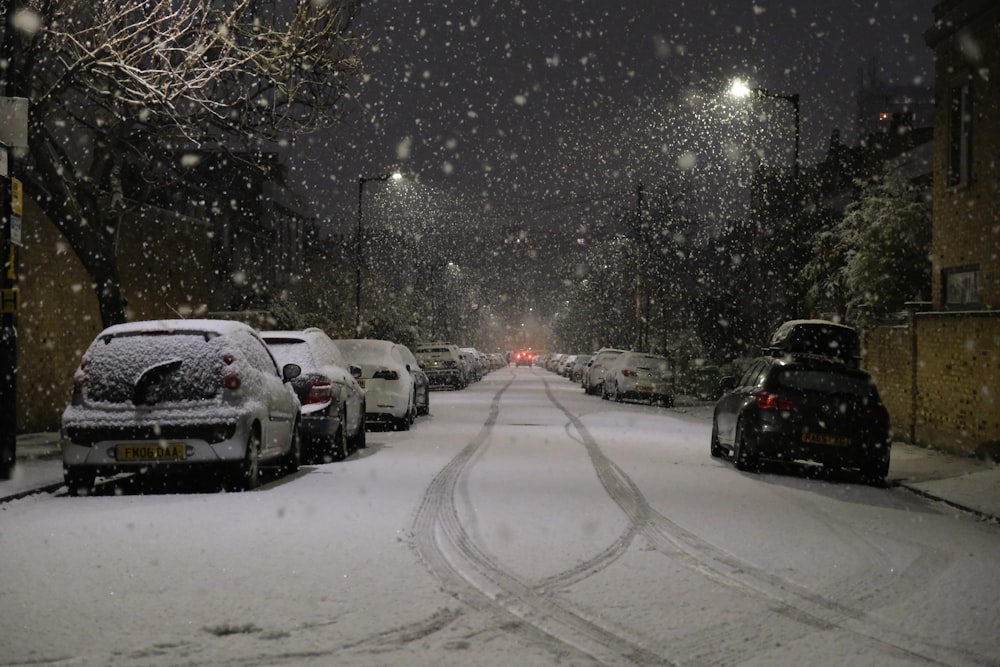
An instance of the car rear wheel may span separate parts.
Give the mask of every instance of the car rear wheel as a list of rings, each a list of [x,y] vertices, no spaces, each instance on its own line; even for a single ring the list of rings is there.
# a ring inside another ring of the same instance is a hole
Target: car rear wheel
[[[243,459],[234,466],[228,485],[228,489],[234,491],[246,491],[254,489],[259,485],[260,475],[260,459],[261,435],[255,426],[248,439]]]
[[[300,430],[299,424],[297,421],[293,426],[291,437],[291,441],[288,453],[283,458],[280,467],[281,474],[286,475],[295,473],[300,467],[302,454]]]
[[[366,424],[364,414],[362,409],[362,414],[355,434],[349,438],[348,443],[350,450],[355,451],[366,448]]]
[[[733,452],[734,465],[739,471],[756,472],[759,470],[759,463],[757,455],[749,446],[743,429],[742,424],[738,424],[737,429]]]
[[[332,439],[328,441],[326,454],[324,462],[335,461],[342,461],[349,455],[348,444],[346,437],[345,425],[345,421],[343,415],[337,430]]]
[[[863,478],[866,483],[877,486],[884,484],[889,471],[890,462],[888,458],[882,458],[877,460],[868,462],[861,468],[861,473]]]
[[[712,457],[722,457],[724,454],[724,450],[719,442],[717,425],[713,418],[713,425],[711,434],[710,453]]]

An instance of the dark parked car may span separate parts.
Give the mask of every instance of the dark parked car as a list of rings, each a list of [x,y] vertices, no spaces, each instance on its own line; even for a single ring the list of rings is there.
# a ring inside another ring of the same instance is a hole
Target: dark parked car
[[[891,440],[889,415],[869,374],[842,362],[816,355],[786,355],[779,357],[767,356],[757,359],[738,381],[727,377],[723,382],[724,393],[715,406],[711,439],[711,456],[730,454],[739,470],[757,470],[762,460],[809,461],[830,468],[857,468],[868,481],[879,482],[888,474]]]
[[[365,392],[359,385],[356,378],[361,376],[361,369],[348,363],[334,342],[319,328],[310,328],[300,331],[265,331],[260,334],[279,364],[295,363],[303,372],[291,382],[301,404],[301,433],[304,457],[311,462],[326,462],[345,459],[350,452],[366,447]]]

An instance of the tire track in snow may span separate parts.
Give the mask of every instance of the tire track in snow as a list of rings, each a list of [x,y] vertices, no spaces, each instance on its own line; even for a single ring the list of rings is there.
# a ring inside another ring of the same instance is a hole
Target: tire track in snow
[[[578,417],[563,406],[555,396],[548,381],[543,378],[547,395],[554,405],[564,413],[579,434],[602,484],[613,501],[619,505],[637,531],[658,551],[720,585],[751,597],[763,598],[771,610],[799,623],[821,631],[837,630],[855,635],[873,644],[884,647],[906,659],[941,665],[964,664],[987,665],[995,664],[992,659],[954,646],[936,643],[923,636],[910,635],[870,613],[818,594],[800,585],[765,571],[717,547],[677,524],[651,507],[640,490],[622,470],[602,452],[598,443]],[[718,631],[708,636],[696,636],[696,644],[679,654],[689,657],[700,652],[698,661],[728,661],[735,657],[718,638]],[[758,628],[761,634],[743,629],[747,642],[764,639],[763,647],[774,644],[762,622]],[[917,571],[927,571],[922,558],[916,567]],[[740,652],[746,651],[749,645],[742,641]],[[705,651],[723,652],[706,656]]]
[[[488,417],[478,435],[456,455],[433,479],[416,513],[413,528],[415,545],[422,560],[448,591],[476,610],[495,614],[514,631],[558,654],[572,654],[578,659],[585,656],[602,665],[672,665],[672,661],[650,651],[640,644],[607,629],[571,609],[570,605],[545,592],[544,586],[529,585],[505,570],[488,554],[477,546],[461,524],[456,505],[456,489],[459,479],[480,452],[494,428],[503,394],[514,382],[513,376],[494,396]],[[575,567],[564,576],[571,580],[600,567],[600,562],[612,560],[628,546],[632,538],[628,533],[590,562],[590,567]]]

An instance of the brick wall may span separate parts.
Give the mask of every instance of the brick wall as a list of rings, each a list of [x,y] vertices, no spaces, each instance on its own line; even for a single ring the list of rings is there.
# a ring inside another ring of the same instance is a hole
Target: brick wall
[[[917,414],[915,429],[917,442],[948,450],[972,454],[979,447],[987,443],[1000,441],[1000,311],[975,313],[924,313],[916,315],[917,353]]]
[[[866,334],[863,364],[875,378],[892,418],[894,435],[898,439],[970,456],[989,443],[1000,443],[1000,311],[953,313],[933,312],[915,314],[907,327],[877,327]]]
[[[95,294],[84,268],[59,231],[30,200],[25,202],[22,234],[24,245],[18,256],[18,272],[22,303],[17,319],[18,345],[18,429],[22,432],[59,430],[61,412],[70,398],[73,374],[85,349],[102,328]],[[196,316],[207,311],[211,293],[211,237],[205,223],[159,211],[144,211],[123,220],[118,247],[123,286],[128,303],[129,320]]]
[[[864,366],[872,375],[875,380],[882,398],[889,412],[895,438],[910,441],[912,437],[913,410],[912,389],[914,381],[911,347],[911,328],[907,326],[886,326],[877,328],[867,333],[863,339]]]

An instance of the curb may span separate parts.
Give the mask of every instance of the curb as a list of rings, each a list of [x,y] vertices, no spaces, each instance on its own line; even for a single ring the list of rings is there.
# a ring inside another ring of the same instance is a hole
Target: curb
[[[895,485],[921,497],[944,504],[950,507],[973,515],[982,520],[987,522],[1000,524],[1000,518],[988,512],[969,507],[960,503],[953,501],[930,492],[899,481],[896,481]]]

